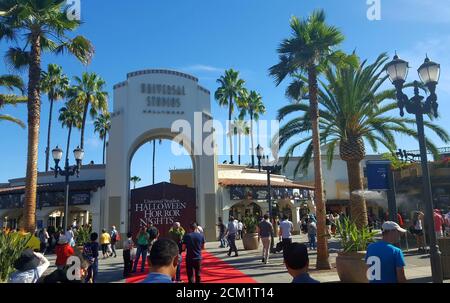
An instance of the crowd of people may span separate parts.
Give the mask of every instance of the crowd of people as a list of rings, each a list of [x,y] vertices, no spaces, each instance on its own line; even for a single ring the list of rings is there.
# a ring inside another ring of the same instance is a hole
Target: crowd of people
[[[16,270],[9,279],[11,283],[34,283],[41,280],[48,283],[65,282],[74,282],[95,283],[97,280],[100,252],[103,258],[117,257],[116,245],[121,239],[116,227],[112,226],[110,231],[103,229],[100,235],[94,232],[90,233],[90,239],[83,245],[81,250],[76,246],[78,227],[71,226],[65,231],[50,228],[40,230],[33,235],[34,241],[22,254],[14,265]],[[205,243],[203,228],[194,222],[186,230],[176,221],[166,235],[161,238],[157,228],[151,224],[141,228],[135,235],[128,233],[126,238],[121,242],[123,249],[123,275],[126,279],[139,270],[143,273],[148,263],[149,273],[142,283],[181,282],[181,266],[184,261],[189,283],[201,283],[202,253]],[[294,225],[285,214],[280,221],[275,217],[272,221],[266,213],[257,223],[257,233],[262,246],[261,262],[268,265],[271,253],[283,252],[284,263],[294,283],[318,283],[308,275],[308,250],[316,250],[317,220],[313,214],[305,215],[298,224],[301,231],[307,235],[307,243],[293,243]],[[402,250],[397,247],[401,235],[409,232],[415,236],[419,251],[426,251],[424,213],[416,210],[408,224],[399,219],[398,223],[386,220],[382,224],[382,239],[368,246],[366,260],[375,257],[380,258],[383,269],[379,278],[369,282],[379,282],[390,283],[407,281],[404,272],[405,262]],[[242,238],[247,226],[231,215],[226,226],[220,217],[218,224],[220,248],[227,248],[227,256],[239,256],[236,240]],[[450,228],[450,212],[444,215],[437,208],[434,212],[434,230],[437,238],[448,235]],[[67,277],[70,256],[78,256],[81,261],[81,276],[75,281],[69,281]],[[344,218],[344,214],[329,213],[326,217],[327,233],[335,236],[337,223]],[[45,254],[56,253],[55,270],[43,277],[50,264]],[[275,237],[279,240],[275,247]],[[186,252],[184,260],[182,252]],[[12,230],[8,232],[20,232]]]

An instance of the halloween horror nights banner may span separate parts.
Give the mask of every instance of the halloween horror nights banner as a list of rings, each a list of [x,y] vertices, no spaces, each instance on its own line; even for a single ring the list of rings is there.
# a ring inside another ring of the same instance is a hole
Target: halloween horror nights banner
[[[131,202],[130,227],[133,234],[137,233],[140,227],[147,226],[151,223],[157,227],[162,237],[166,235],[174,222],[179,222],[184,229],[188,230],[190,224],[196,220],[196,203],[195,190],[196,189],[164,182],[163,182],[154,185],[131,190]]]

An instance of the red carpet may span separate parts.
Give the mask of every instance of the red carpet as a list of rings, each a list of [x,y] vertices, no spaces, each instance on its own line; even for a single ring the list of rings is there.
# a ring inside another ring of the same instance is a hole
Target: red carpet
[[[227,263],[207,251],[203,251],[202,256],[203,257],[201,275],[202,283],[256,283],[256,281]],[[147,262],[144,273],[140,273],[140,264],[139,264],[137,273],[126,279],[126,283],[140,283],[148,274],[149,270]],[[188,281],[186,272],[185,261],[185,255],[183,252],[183,260],[181,270],[181,278],[184,282]]]

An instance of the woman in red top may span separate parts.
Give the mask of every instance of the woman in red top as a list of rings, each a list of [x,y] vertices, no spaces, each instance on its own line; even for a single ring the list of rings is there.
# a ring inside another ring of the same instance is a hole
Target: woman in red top
[[[68,242],[66,237],[64,235],[60,235],[59,239],[56,246],[56,255],[57,257],[55,263],[58,269],[62,269],[66,266],[67,260],[68,258],[74,254],[74,250],[73,249]]]

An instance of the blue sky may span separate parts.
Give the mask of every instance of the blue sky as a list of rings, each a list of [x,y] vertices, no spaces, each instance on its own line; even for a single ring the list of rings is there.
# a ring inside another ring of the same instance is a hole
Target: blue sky
[[[441,82],[437,90],[440,101],[440,125],[450,127],[450,90],[450,4],[445,0],[381,0],[381,21],[369,21],[366,16],[368,6],[365,0],[311,0],[230,0],[226,1],[210,0],[135,0],[131,1],[81,0],[81,12],[84,23],[77,32],[86,36],[93,42],[96,52],[92,64],[86,68],[70,56],[43,56],[43,67],[52,62],[62,65],[67,76],[79,75],[86,70],[97,73],[105,79],[112,106],[112,88],[114,84],[124,80],[127,72],[149,68],[169,68],[184,71],[197,76],[201,84],[213,92],[217,89],[216,79],[228,68],[239,70],[246,81],[246,87],[260,92],[268,110],[264,118],[269,120],[275,117],[277,109],[288,102],[284,97],[284,83],[276,88],[266,70],[278,61],[276,49],[281,40],[290,35],[289,20],[292,15],[304,17],[317,8],[325,8],[328,22],[340,28],[347,38],[341,47],[348,52],[355,50],[363,58],[373,59],[382,52],[388,52],[391,57],[395,49],[402,58],[409,61],[412,67],[409,80],[418,79],[416,71],[426,53],[442,66]],[[0,182],[25,175],[26,161],[27,132],[12,124],[1,121],[0,126],[1,141]],[[189,158],[170,156],[170,142],[165,142],[157,149],[157,166],[156,181],[168,180],[168,168],[183,168],[191,166]],[[151,176],[151,146],[146,144],[137,152],[132,165],[132,174],[141,176],[144,180],[141,185],[148,183]],[[86,161],[101,162],[102,145],[89,122],[86,132]],[[49,104],[45,95],[42,99],[41,128],[39,152],[39,170],[44,169],[44,155]],[[65,146],[67,132],[55,120],[52,135],[52,146],[57,144]],[[26,105],[8,108],[4,112],[26,120]],[[211,99],[213,116],[217,119],[226,120],[227,110],[218,107],[215,100]],[[397,141],[401,147],[407,149],[417,149],[418,145],[415,140],[399,136]],[[440,147],[445,145],[434,137],[430,136]],[[73,142],[79,141],[79,133],[75,132]],[[7,48],[3,42],[0,47],[2,54]],[[56,105],[55,113],[62,106],[61,102]],[[10,72],[4,65],[2,73]]]

